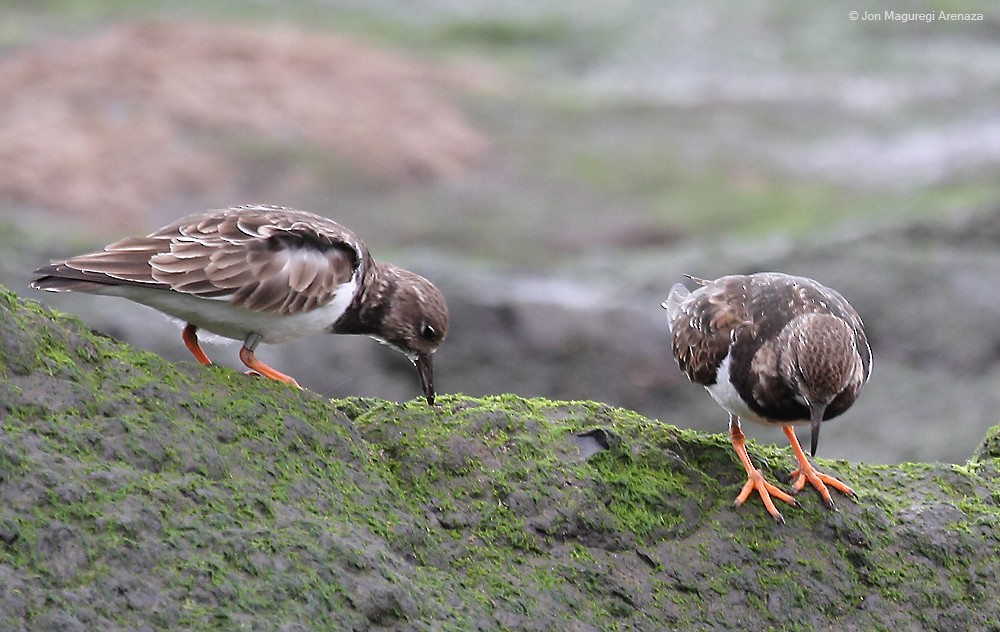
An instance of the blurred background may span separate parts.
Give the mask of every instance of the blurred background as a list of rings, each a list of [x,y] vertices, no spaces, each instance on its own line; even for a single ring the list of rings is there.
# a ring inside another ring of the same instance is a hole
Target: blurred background
[[[983,12],[982,21],[891,21],[874,6],[812,6],[788,0],[681,1],[293,0],[282,1],[6,0],[0,3],[0,282],[19,294],[81,316],[91,327],[178,361],[191,362],[175,326],[152,310],[119,299],[36,293],[27,287],[33,268],[132,234],[143,234],[190,212],[245,203],[277,203],[327,214],[360,234],[375,257],[403,265],[433,280],[448,298],[453,327],[435,360],[438,391],[601,400],[682,427],[725,433],[727,416],[706,393],[680,375],[670,355],[666,323],[659,303],[684,272],[707,278],[769,269],[810,276],[841,291],[864,316],[875,355],[874,376],[854,408],[824,429],[819,455],[884,463],[912,460],[965,461],[1000,413],[1000,11],[989,1],[895,2],[897,11]],[[323,395],[408,399],[420,393],[414,370],[404,358],[366,338],[330,337],[262,349],[260,357]],[[239,367],[235,345],[206,348],[215,361]],[[744,429],[757,440],[785,443],[780,431],[755,426]],[[884,19],[850,20],[852,8]]]

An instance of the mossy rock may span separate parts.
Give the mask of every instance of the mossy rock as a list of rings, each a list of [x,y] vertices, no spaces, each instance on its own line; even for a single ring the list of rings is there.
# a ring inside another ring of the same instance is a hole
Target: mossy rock
[[[978,460],[1000,459],[1000,424],[989,429],[986,437],[977,449],[975,453],[975,459]]]
[[[331,400],[221,368],[171,363],[88,331],[77,321],[0,291],[0,629],[437,630],[1000,629],[995,587],[1000,579],[1000,482],[995,437],[967,466],[912,464],[890,467],[818,460],[819,467],[844,479],[860,493],[856,502],[840,498],[835,513],[824,509],[812,491],[802,492],[801,508],[785,508],[786,527],[776,526],[754,497],[738,510],[731,505],[744,477],[724,436],[693,433],[595,402],[557,402],[506,395],[480,398],[445,394],[438,407],[365,399]],[[751,444],[751,452],[770,478],[782,480],[793,462],[789,450]]]

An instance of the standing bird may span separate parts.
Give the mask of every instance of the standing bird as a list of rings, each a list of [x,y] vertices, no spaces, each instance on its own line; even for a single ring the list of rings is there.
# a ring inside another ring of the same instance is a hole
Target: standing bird
[[[762,473],[751,465],[739,419],[781,426],[794,451],[799,466],[791,473],[793,492],[801,491],[807,481],[816,488],[828,508],[834,508],[828,485],[853,498],[855,492],[839,480],[814,469],[800,447],[793,426],[809,423],[811,430],[810,454],[815,456],[821,423],[842,414],[852,405],[871,373],[872,357],[859,314],[839,293],[810,279],[778,273],[724,276],[711,282],[688,276],[700,286],[693,293],[681,284],[674,285],[662,306],[667,310],[673,354],[679,366],[692,382],[704,385],[715,400],[730,413],[730,440],[749,477],[735,501],[740,506],[754,489],[759,493],[768,512],[779,523],[785,522],[769,496],[796,505],[794,498],[763,479]]]
[[[415,365],[427,403],[434,405],[432,355],[448,333],[448,311],[443,297],[435,286],[422,277],[393,265],[373,260],[363,242],[348,229],[320,215],[281,207],[255,205],[208,211],[188,216],[143,237],[129,237],[107,246],[101,251],[81,255],[37,269],[31,288],[50,291],[75,291],[122,297],[155,308],[187,323],[182,333],[183,342],[201,365],[212,364],[197,342],[198,328],[243,342],[239,357],[250,371],[300,388],[295,380],[255,359],[254,352],[259,343],[278,343],[317,333],[369,335],[403,352]]]

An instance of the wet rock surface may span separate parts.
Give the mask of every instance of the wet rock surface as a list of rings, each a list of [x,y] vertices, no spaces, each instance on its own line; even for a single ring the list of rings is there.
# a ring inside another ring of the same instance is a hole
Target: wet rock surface
[[[448,395],[432,410],[418,399],[400,404],[365,397],[330,401],[225,369],[175,365],[89,332],[76,320],[53,315],[4,291],[0,296],[0,371],[6,392],[0,403],[0,605],[0,625],[8,630],[235,628],[376,630],[553,629],[991,629],[1000,626],[1000,611],[988,588],[1000,580],[1000,471],[988,438],[977,457],[958,466],[922,464],[880,466],[821,460],[818,465],[859,490],[857,502],[839,498],[836,512],[827,511],[809,490],[800,496],[801,508],[785,508],[786,527],[777,527],[754,498],[738,510],[730,507],[743,476],[725,438],[676,428],[603,403]],[[769,478],[782,483],[793,461],[789,451],[751,443],[751,454]],[[597,444],[580,453],[580,434]]]

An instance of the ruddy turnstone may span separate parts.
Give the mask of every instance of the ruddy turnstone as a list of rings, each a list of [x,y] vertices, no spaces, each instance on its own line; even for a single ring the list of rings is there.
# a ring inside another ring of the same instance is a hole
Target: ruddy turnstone
[[[811,455],[815,456],[821,423],[842,414],[852,405],[871,373],[872,357],[859,314],[839,293],[810,279],[778,273],[761,273],[744,276],[736,274],[709,281],[688,277],[701,286],[691,293],[683,284],[674,285],[662,306],[667,310],[674,356],[680,368],[693,383],[704,385],[715,400],[729,412],[731,442],[749,477],[735,502],[740,506],[754,489],[759,493],[768,512],[778,523],[784,523],[770,496],[795,505],[793,497],[769,483],[751,463],[740,426],[740,418],[764,424],[780,425],[791,444],[799,466],[791,473],[793,492],[801,491],[807,481],[816,488],[828,508],[834,507],[827,485],[853,498],[854,492],[842,482],[818,471],[809,463],[796,438],[793,425],[809,424],[811,429]]]
[[[369,335],[403,352],[415,365],[427,403],[434,403],[432,355],[446,336],[449,321],[446,303],[438,289],[426,279],[404,269],[372,259],[364,243],[350,230],[321,215],[281,207],[256,205],[209,211],[187,216],[144,237],[129,237],[106,246],[102,251],[81,255],[40,268],[30,287],[50,291],[76,291],[123,297],[152,307],[187,323],[181,337],[199,363],[212,364],[197,342],[198,328],[243,342],[239,358],[254,373],[299,387],[295,380],[255,359],[254,352],[259,343],[279,343],[307,335],[321,333]]]

